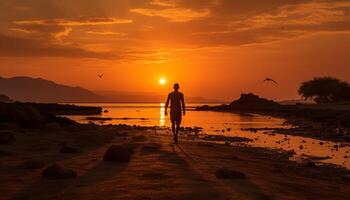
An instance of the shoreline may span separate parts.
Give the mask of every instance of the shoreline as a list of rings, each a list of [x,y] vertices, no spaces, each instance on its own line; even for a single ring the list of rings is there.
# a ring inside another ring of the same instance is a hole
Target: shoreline
[[[287,124],[294,127],[285,129],[281,128],[275,129],[266,127],[266,130],[270,130],[276,133],[297,136],[308,137],[316,139],[326,140],[336,142],[350,142],[350,110],[345,110],[317,109],[309,108],[305,105],[299,106],[297,105],[293,106],[289,105],[276,108],[248,109],[231,108],[229,105],[222,105],[220,106],[205,106],[197,107],[194,111],[208,111],[223,112],[239,114],[256,114],[285,119]],[[258,131],[260,128],[253,128],[249,131]]]
[[[306,195],[316,198],[319,194],[319,188],[323,188],[324,198],[336,197],[341,200],[350,195],[350,189],[344,186],[350,182],[350,170],[341,167],[328,164],[319,165],[310,159],[297,161],[288,160],[294,154],[286,151],[240,145],[241,139],[232,141],[231,145],[219,144],[207,141],[197,140],[192,132],[181,135],[179,145],[173,145],[167,129],[160,129],[156,131],[152,128],[146,127],[135,127],[123,125],[102,125],[84,124],[62,125],[34,129],[20,128],[11,130],[15,138],[15,142],[0,146],[1,153],[0,178],[0,192],[4,198],[16,199],[29,198],[49,199],[66,198],[108,198],[131,199],[147,197],[165,199],[171,195],[176,199],[226,199],[230,197],[258,198],[265,197],[269,199],[273,197],[280,199],[288,197],[301,198]],[[127,163],[107,163],[103,161],[103,156],[109,146],[117,144],[127,146],[132,149],[131,161]],[[41,176],[42,171],[52,163],[56,163],[73,170],[77,173],[77,177],[61,180],[47,180]],[[224,174],[223,178],[217,175],[218,170],[233,169],[244,174],[243,178],[236,179]],[[287,194],[274,191],[276,186],[282,191],[286,191],[293,187],[298,189],[293,189]],[[35,167],[27,164],[31,161],[37,161],[43,164]],[[299,188],[311,183],[310,188],[307,192]],[[66,146],[78,151],[62,151]],[[342,188],[340,193],[333,187]]]

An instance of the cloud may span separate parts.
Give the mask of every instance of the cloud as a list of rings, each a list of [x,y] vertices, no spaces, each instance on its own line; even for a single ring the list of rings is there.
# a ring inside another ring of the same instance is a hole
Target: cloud
[[[129,11],[135,13],[140,14],[145,16],[156,17],[162,17],[167,19],[171,22],[186,22],[202,18],[207,17],[210,15],[210,11],[206,9],[205,10],[197,11],[191,9],[185,8],[177,8],[157,9],[137,8],[136,9],[132,9]]]
[[[16,26],[10,29],[13,31],[16,31],[25,34],[31,34],[43,39],[55,42],[56,43],[66,44],[68,42],[64,42],[64,38],[68,37],[73,30],[73,27],[88,26],[112,25],[119,24],[128,24],[134,22],[129,19],[121,19],[105,17],[106,18],[98,17],[82,17],[75,19],[49,19],[27,20],[20,20],[12,22]],[[103,35],[112,34],[112,32],[106,32],[90,31],[89,34],[98,34]]]
[[[123,37],[127,35],[126,33],[117,32],[113,31],[87,31],[88,34],[101,35],[110,35]]]
[[[235,46],[271,42],[279,40],[291,39],[323,32],[346,32],[350,31],[350,1],[314,1],[310,2],[306,1],[289,1],[289,3],[281,4],[275,4],[275,9],[265,10],[267,11],[257,9],[256,12],[247,12],[243,15],[228,16],[225,12],[212,12],[212,17],[206,21],[208,25],[201,25],[200,27],[194,28],[190,38],[185,41],[189,41],[195,45],[214,46],[218,45]],[[233,4],[238,5],[236,1],[230,3],[224,1],[220,3],[226,3],[228,7]],[[241,2],[240,7],[250,9]],[[197,26],[194,24],[187,27],[192,27]],[[211,27],[210,24],[217,24]]]
[[[124,24],[128,24],[133,22],[133,20],[129,19],[106,18],[98,18],[82,17],[84,18],[72,19],[49,19],[29,20],[21,20],[13,22],[17,25],[45,25],[50,26],[54,25],[61,26],[71,26],[69,27],[76,26],[86,26],[103,25]]]
[[[54,33],[53,36],[56,40],[61,42],[63,41],[63,37],[67,37],[73,29],[69,27],[67,28],[65,28],[65,30],[61,32]]]
[[[169,7],[175,7],[177,5],[176,2],[169,0],[151,0],[150,3],[152,5],[160,6]]]
[[[117,59],[121,57],[108,52],[100,53],[88,51],[77,47],[58,45],[45,43],[41,41],[23,38],[13,37],[5,35],[0,34],[0,57],[56,57],[79,58],[88,58],[111,59]]]
[[[332,3],[326,2],[317,3],[313,2],[314,3],[308,3],[296,5],[292,5],[284,6],[278,9],[277,13],[273,14],[268,13],[254,16],[246,20],[245,24],[251,28],[258,28],[272,26],[276,25],[283,26],[293,26],[295,27],[300,26],[301,29],[306,26],[315,26],[319,25],[339,22],[346,21],[350,22],[349,13],[345,10],[350,9],[350,2],[336,2]]]
[[[243,1],[223,0],[203,0],[199,1],[185,0],[140,0],[112,1],[102,0],[91,4],[75,1],[62,0],[62,7],[66,8],[73,4],[77,7],[75,12],[65,8],[65,13],[61,13],[54,9],[45,10],[45,14],[36,14],[39,5],[30,4],[33,8],[21,16],[23,21],[16,17],[8,23],[11,30],[2,32],[23,36],[37,38],[48,43],[69,44],[77,44],[81,47],[89,46],[91,51],[98,44],[99,49],[105,50],[104,44],[111,48],[129,49],[138,48],[139,46],[181,48],[194,47],[236,46],[265,43],[307,36],[322,32],[345,32],[350,31],[350,0],[263,0],[247,0]],[[70,17],[80,13],[86,16],[93,16],[97,14],[105,17]],[[51,10],[56,14],[49,15]],[[113,27],[108,25],[122,25]],[[95,7],[100,9],[90,9]],[[114,12],[117,8],[118,12]]]

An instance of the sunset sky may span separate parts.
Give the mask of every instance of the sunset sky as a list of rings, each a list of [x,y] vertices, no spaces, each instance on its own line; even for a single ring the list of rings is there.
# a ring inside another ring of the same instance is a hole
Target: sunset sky
[[[186,95],[228,100],[235,99],[241,92],[253,92],[265,97],[277,99],[294,99],[298,97],[297,89],[301,82],[317,76],[334,76],[350,82],[350,1],[336,0],[170,0],[0,0],[0,77],[25,76],[41,77],[61,83],[96,90],[134,91],[164,93],[169,91],[172,82],[179,82]],[[268,77],[275,79],[280,85],[261,82]],[[165,78],[168,82],[164,85],[159,84],[160,78]],[[101,80],[97,74],[105,74]]]

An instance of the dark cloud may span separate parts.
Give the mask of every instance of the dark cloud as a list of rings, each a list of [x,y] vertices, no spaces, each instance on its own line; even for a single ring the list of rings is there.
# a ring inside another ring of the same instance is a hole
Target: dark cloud
[[[0,34],[0,57],[60,57],[83,58],[88,58],[111,59],[115,59],[120,58],[112,53],[100,53],[87,51],[83,49],[75,47],[67,46],[63,46],[51,44],[44,44],[42,41],[29,39],[12,37]]]
[[[77,54],[104,57],[98,54],[64,45],[58,46],[43,47],[42,42],[66,44],[72,43],[86,46],[90,44],[105,45],[116,51],[120,49],[137,49],[144,46],[184,47],[223,46],[235,46],[269,42],[280,40],[295,38],[321,32],[350,32],[350,0],[247,0],[243,1],[225,0],[203,0],[199,1],[185,0],[129,0],[121,1],[99,0],[78,0],[74,1],[68,0],[55,1],[45,0],[14,0],[0,3],[0,22],[0,33],[14,33],[27,38],[36,36],[41,43],[35,47],[39,52],[44,48],[51,48],[61,56],[69,56],[77,52]],[[22,55],[26,53],[18,48],[17,52]],[[60,52],[67,48],[70,53]]]

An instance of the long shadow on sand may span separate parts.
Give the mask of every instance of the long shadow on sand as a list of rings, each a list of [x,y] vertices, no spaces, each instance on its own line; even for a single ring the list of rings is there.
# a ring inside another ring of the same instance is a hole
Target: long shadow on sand
[[[223,195],[235,198],[263,200],[268,200],[275,199],[271,197],[263,193],[263,192],[257,185],[250,181],[249,178],[237,180],[222,180],[215,178],[216,179],[208,178],[214,182],[216,182],[215,185],[219,185],[224,188],[223,192],[229,192],[229,194]],[[211,165],[211,163],[204,163],[204,160],[199,160],[194,158],[188,153],[185,150],[181,145],[174,145],[173,150],[178,156],[180,158],[182,157],[183,161],[186,162],[187,167],[189,171],[195,172],[196,176],[200,177],[203,181],[206,179],[200,174],[204,174],[206,177],[205,173],[202,173],[200,167],[197,165]]]

